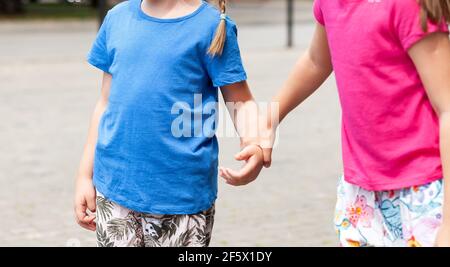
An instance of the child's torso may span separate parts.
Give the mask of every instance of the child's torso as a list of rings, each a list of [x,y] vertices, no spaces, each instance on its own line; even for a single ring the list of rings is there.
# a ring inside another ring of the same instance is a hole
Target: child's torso
[[[439,134],[438,121],[429,101],[422,83],[414,65],[408,54],[405,42],[399,34],[399,15],[403,12],[395,12],[400,8],[410,8],[409,12],[415,12],[419,9],[409,2],[400,4],[393,0],[345,0],[329,1],[321,0],[320,10],[326,31],[341,101],[343,114],[342,140],[345,175],[348,180],[368,189],[379,190],[398,188],[435,179],[443,175],[440,160],[438,138]],[[412,21],[419,27],[419,20],[417,15]]]
[[[158,19],[145,15],[139,7],[140,0],[132,0],[112,10],[108,22],[106,46],[111,63],[109,70],[113,77],[111,86],[108,106],[100,121],[94,168],[94,180],[100,192],[132,209],[145,212],[173,214],[197,212],[209,208],[216,195],[217,184],[218,145],[214,134],[217,108],[218,94],[217,89],[213,85],[206,66],[207,56],[206,52],[220,18],[219,13],[204,2],[193,14],[174,19]]]

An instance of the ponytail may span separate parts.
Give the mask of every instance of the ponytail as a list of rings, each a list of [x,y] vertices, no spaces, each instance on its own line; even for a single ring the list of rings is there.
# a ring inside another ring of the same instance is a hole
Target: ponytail
[[[428,21],[435,23],[450,23],[450,0],[420,0],[421,12],[421,24],[422,28],[425,32],[428,31]]]
[[[212,56],[221,55],[223,51],[226,39],[226,0],[219,0],[219,6],[221,14],[220,18],[220,22],[216,30],[214,38],[209,48],[207,53]]]

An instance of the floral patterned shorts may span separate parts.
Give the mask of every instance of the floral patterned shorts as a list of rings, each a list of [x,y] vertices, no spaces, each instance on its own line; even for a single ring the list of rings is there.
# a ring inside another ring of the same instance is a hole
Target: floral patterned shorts
[[[443,181],[439,180],[426,185],[390,191],[368,191],[341,179],[338,186],[338,197],[335,218],[335,226],[342,246],[389,246],[402,247],[433,246],[438,229],[441,224],[443,200]]]
[[[115,203],[105,198],[101,193],[97,192],[97,227],[96,231],[97,237],[97,246],[102,247],[204,247],[208,246],[211,238],[211,234],[213,226],[215,209],[213,205],[209,210],[197,214],[189,215],[155,215],[137,212],[130,210]]]

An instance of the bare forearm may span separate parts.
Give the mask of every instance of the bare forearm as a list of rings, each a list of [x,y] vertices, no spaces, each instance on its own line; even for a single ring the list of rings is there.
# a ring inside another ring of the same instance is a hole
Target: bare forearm
[[[98,132],[98,127],[100,119],[106,108],[106,103],[100,99],[96,105],[94,112],[91,119],[87,140],[84,148],[80,164],[78,175],[83,177],[87,177],[92,178],[95,147],[97,142]]]
[[[256,103],[250,95],[249,97],[238,102],[226,102],[226,105],[234,126],[234,127],[240,138],[241,146],[245,146],[249,144],[257,142],[258,128],[254,126],[257,125],[258,119],[258,107]]]
[[[240,137],[241,142],[241,146],[246,146],[253,143],[258,143],[258,127],[254,126],[257,125],[259,116],[258,115],[258,107],[256,103],[253,99],[250,99],[237,105],[237,112],[234,120],[234,124],[237,131]]]
[[[256,126],[259,118],[258,113],[258,106],[254,99],[246,81],[222,87],[221,89],[224,100],[229,113],[234,125],[234,127],[240,137],[242,146],[257,142],[258,130]]]
[[[93,170],[93,164],[94,158],[95,148],[97,141],[99,121],[105,110],[109,100],[109,96],[112,79],[111,74],[107,73],[103,73],[101,96],[95,107],[95,109],[92,116],[88,133],[88,136],[83,152],[78,173],[78,177],[85,177],[92,178]]]
[[[272,149],[276,141],[276,131],[279,124],[288,114],[319,88],[322,84],[329,76],[333,70],[330,51],[328,44],[328,39],[325,27],[321,24],[317,23],[311,44],[304,55],[299,59],[284,85],[272,100],[272,102],[267,112],[263,112],[263,118],[264,124],[262,124],[260,143],[263,149],[264,155],[264,167],[270,167],[271,163],[271,159]]]
[[[449,112],[445,112],[440,115],[440,143],[441,155],[444,173],[444,205],[443,216],[445,224],[450,224],[450,110]]]
[[[319,65],[313,62],[308,52],[300,58],[282,89],[278,93],[273,99],[273,101],[279,104],[279,121],[281,122],[287,115],[290,112],[294,109],[319,88],[322,83],[328,78],[332,71],[331,65],[329,64]]]

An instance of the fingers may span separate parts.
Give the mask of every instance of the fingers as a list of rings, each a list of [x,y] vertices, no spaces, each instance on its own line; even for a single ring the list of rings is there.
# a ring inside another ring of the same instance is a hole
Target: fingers
[[[249,182],[245,183],[246,182],[242,181],[242,174],[240,174],[240,173],[228,168],[221,168],[220,172],[221,178],[222,176],[225,180],[227,184],[235,186],[241,186],[246,184]]]
[[[229,168],[219,167],[219,175],[223,178],[225,179],[226,183],[229,183],[233,178],[229,172]]]
[[[232,170],[234,169],[219,167],[219,175],[225,179],[227,183],[231,185],[238,186],[245,185],[255,180],[260,171],[263,166],[263,157],[262,148],[257,145],[247,145],[242,151],[235,155],[236,160],[240,161],[245,160],[246,162],[244,166],[238,171]]]
[[[273,148],[271,147],[261,147],[257,145],[250,145],[248,146],[247,146],[241,151],[235,155],[235,159],[239,161],[247,160],[252,156],[257,153],[261,150],[263,151],[263,166],[268,169],[271,165],[272,161],[272,156]],[[258,151],[255,150],[257,149]]]
[[[264,159],[264,166],[265,168],[269,168],[271,166],[272,160],[272,148],[266,148],[268,149],[263,149]]]
[[[86,201],[79,201],[75,206],[75,210],[76,220],[79,225],[84,228],[88,230],[94,231],[96,230],[95,217],[95,216],[91,214],[91,215],[87,213],[87,205]]]
[[[262,163],[257,158],[253,156],[247,162],[238,172],[229,168],[224,168],[220,166],[219,171],[220,176],[224,178],[228,184],[232,185],[237,186],[245,185],[255,180],[260,171],[262,167]]]
[[[86,201],[87,203],[87,207],[91,212],[95,213],[96,211],[96,195],[91,196],[87,197]]]
[[[255,152],[253,147],[249,145],[250,146],[247,146],[238,153],[235,155],[235,159],[239,161],[246,160],[248,160]]]

